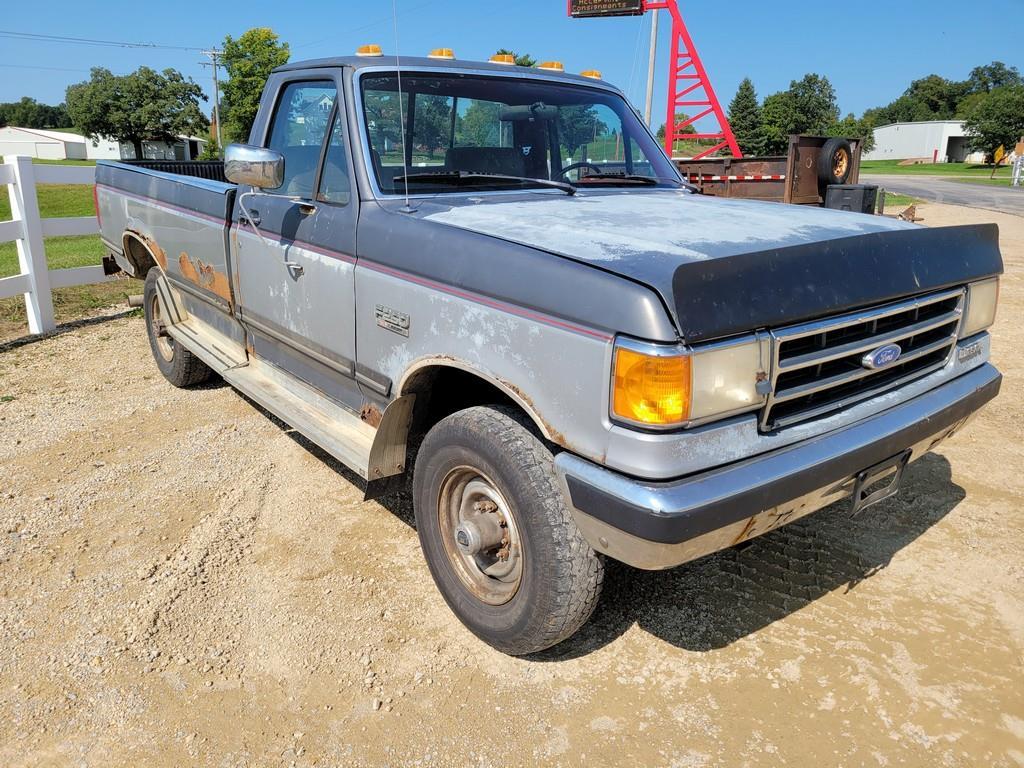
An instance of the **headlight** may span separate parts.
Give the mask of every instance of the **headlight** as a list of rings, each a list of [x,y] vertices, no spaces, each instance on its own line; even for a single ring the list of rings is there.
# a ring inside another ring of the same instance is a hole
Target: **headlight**
[[[693,348],[645,343],[622,338],[617,341],[614,354],[611,408],[613,418],[632,424],[654,428],[668,428],[686,426],[759,408],[764,402],[764,395],[758,392],[759,376],[765,378],[768,355],[768,341],[752,337]]]
[[[968,337],[989,328],[995,321],[999,292],[999,278],[992,278],[987,280],[969,284],[967,292],[965,315],[962,325],[961,336]]]

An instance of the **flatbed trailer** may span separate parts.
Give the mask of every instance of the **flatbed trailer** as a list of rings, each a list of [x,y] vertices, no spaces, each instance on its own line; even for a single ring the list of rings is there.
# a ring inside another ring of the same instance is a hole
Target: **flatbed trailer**
[[[714,196],[775,201],[803,205],[824,205],[826,189],[831,184],[858,184],[862,145],[861,139],[799,135],[791,136],[788,154],[780,156],[703,158],[699,160],[673,158],[673,162],[688,181],[699,188],[703,194]]]

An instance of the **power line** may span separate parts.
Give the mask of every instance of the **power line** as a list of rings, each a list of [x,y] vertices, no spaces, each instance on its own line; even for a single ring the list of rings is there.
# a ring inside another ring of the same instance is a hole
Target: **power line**
[[[56,35],[0,30],[0,37],[40,42],[60,43],[127,48],[143,48],[188,51],[203,51],[201,47],[192,47],[160,44],[149,42],[135,42],[117,41]]]
[[[43,70],[69,72],[82,73],[87,73],[91,70],[83,69],[79,69],[44,66],[36,66],[20,64],[12,64],[0,63],[0,67],[7,68],[15,68],[33,70]]]

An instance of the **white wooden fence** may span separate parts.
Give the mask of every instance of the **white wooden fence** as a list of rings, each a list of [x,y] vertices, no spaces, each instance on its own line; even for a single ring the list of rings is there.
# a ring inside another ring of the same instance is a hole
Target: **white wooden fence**
[[[6,156],[0,167],[0,185],[8,185],[13,220],[0,222],[0,242],[16,241],[21,274],[0,279],[0,299],[24,294],[30,334],[46,333],[56,329],[51,289],[103,282],[109,279],[100,265],[49,271],[43,237],[98,234],[99,228],[96,216],[53,218],[41,218],[38,204],[36,184],[70,184],[93,185],[95,181],[95,167],[34,164],[29,156]]]

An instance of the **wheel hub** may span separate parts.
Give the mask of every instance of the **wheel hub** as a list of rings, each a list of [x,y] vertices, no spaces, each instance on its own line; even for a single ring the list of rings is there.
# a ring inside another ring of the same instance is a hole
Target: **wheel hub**
[[[462,582],[477,598],[491,605],[501,605],[512,599],[521,583],[523,565],[521,544],[514,517],[505,498],[488,477],[471,467],[460,467],[451,471],[441,486],[438,507],[441,534],[450,563]]]
[[[166,326],[163,320],[161,305],[158,295],[154,293],[151,300],[150,307],[150,312],[151,332],[154,337],[156,347],[161,357],[168,362],[172,361],[174,354],[173,342],[166,330]]]

